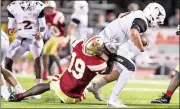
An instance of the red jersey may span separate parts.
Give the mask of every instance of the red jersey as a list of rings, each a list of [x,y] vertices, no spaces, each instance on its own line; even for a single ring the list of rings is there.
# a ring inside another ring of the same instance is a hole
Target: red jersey
[[[51,30],[51,35],[54,36],[64,36],[65,32],[65,28],[64,21],[65,19],[63,13],[62,13],[58,11],[57,12],[51,15],[46,15],[45,13],[45,17],[47,25],[49,25],[49,29]]]
[[[89,56],[84,54],[82,48],[82,46],[83,40],[79,39],[80,40],[76,40],[72,45],[73,47],[73,51],[71,55],[71,61],[69,66],[67,70],[65,71],[60,80],[60,86],[62,91],[68,96],[74,98],[78,98],[82,96],[85,88],[94,77],[99,73],[103,73],[105,70],[107,66],[106,62],[101,58],[99,58],[95,56]]]

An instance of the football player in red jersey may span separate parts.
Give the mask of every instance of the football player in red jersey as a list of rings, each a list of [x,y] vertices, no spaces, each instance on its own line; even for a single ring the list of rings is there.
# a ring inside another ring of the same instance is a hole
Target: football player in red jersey
[[[63,45],[63,44],[68,42],[64,36],[65,30],[65,25],[64,23],[65,19],[63,13],[56,10],[56,5],[55,1],[49,1],[45,2],[45,16],[46,22],[48,26],[48,28],[44,38],[45,45],[44,46],[44,66],[43,79],[47,79],[48,73],[48,63],[50,68],[53,62],[52,60],[53,60],[57,63],[58,67],[60,73],[62,73],[62,71],[59,60],[58,53],[58,52]],[[50,58],[48,59],[48,56]],[[47,61],[49,60],[50,60],[51,61]]]
[[[69,66],[67,70],[60,76],[56,75],[55,76],[50,83],[43,83],[35,86],[24,93],[17,94],[13,92],[9,98],[9,101],[20,101],[29,96],[36,95],[43,93],[49,90],[54,90],[55,94],[60,98],[61,102],[66,103],[76,103],[84,99],[85,97],[85,89],[86,87],[93,78],[99,73],[99,74],[103,73],[106,69],[107,65],[105,61],[101,58],[100,57],[103,53],[103,48],[104,48],[102,39],[98,36],[94,36],[84,40],[82,39],[75,40],[73,44],[72,43],[73,51],[71,57],[71,61]]]

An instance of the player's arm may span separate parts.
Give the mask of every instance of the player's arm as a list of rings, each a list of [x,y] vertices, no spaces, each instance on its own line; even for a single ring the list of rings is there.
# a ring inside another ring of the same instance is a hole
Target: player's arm
[[[100,64],[96,65],[89,65],[87,66],[91,71],[96,72],[100,74],[103,74],[106,70],[107,65],[106,62],[101,62]]]
[[[140,51],[143,52],[145,51],[145,47],[147,47],[143,45],[140,33],[141,33],[145,32],[147,28],[147,24],[146,23],[143,19],[137,18],[133,21],[133,22],[130,32],[130,38],[131,40]]]
[[[62,32],[63,34],[65,30],[65,18],[63,14],[64,13],[59,13],[59,19],[58,20],[59,24],[62,24],[60,25],[59,26],[60,31],[61,31],[61,35],[64,36],[64,34],[63,35]]]
[[[39,32],[38,33],[34,35],[36,40],[40,40],[44,35],[46,30],[46,23],[44,14],[44,10],[43,8],[39,14],[38,18],[39,26]]]
[[[13,35],[16,31],[16,29],[14,28],[16,24],[16,22],[15,18],[13,14],[11,14],[11,13],[8,9],[8,33],[9,35]]]
[[[78,27],[76,26],[80,24],[80,20],[79,20],[76,18],[72,18],[72,19],[69,25],[68,24],[67,33],[68,36],[72,36],[72,33],[73,35],[75,28]]]

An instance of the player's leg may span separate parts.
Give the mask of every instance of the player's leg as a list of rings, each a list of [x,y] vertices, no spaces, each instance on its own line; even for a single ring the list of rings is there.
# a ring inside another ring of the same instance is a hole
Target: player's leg
[[[62,73],[62,69],[60,63],[60,58],[59,57],[55,55],[51,55],[51,57],[54,63],[55,61],[56,63],[57,64],[59,73]]]
[[[116,66],[118,72],[121,73],[120,76],[119,76],[117,81],[109,98],[107,102],[110,106],[121,107],[126,107],[126,106],[119,102],[118,97],[119,96],[121,91],[124,87],[127,82],[131,77],[135,71],[136,68],[134,62],[130,59],[122,57],[123,56],[118,56],[117,62],[115,62],[115,66]],[[122,60],[124,61],[121,61]]]
[[[13,92],[13,94],[12,92],[9,98],[9,101],[13,102],[16,101],[14,102],[20,101],[27,97],[41,94],[49,90],[50,90],[50,84],[48,83],[43,83],[39,84],[26,91],[27,92],[17,94]]]
[[[48,68],[50,59],[49,58],[51,57],[49,57],[51,49],[53,45],[53,42],[51,38],[45,41],[43,42],[45,42],[43,52],[44,50],[43,61],[44,68],[43,75],[43,79],[46,80],[47,80],[47,77],[49,73],[49,69]]]
[[[100,100],[98,101],[103,101],[104,99],[102,95],[101,94],[101,90],[100,92],[101,87],[105,86],[105,85],[118,79],[118,78],[120,74],[117,70],[114,69],[111,73],[106,75],[103,77],[101,77],[98,79],[89,84],[87,88],[88,91],[93,93],[96,99]]]
[[[20,84],[17,80],[12,74],[9,70],[6,69],[1,66],[1,72],[3,75],[6,81],[14,87],[18,93],[20,93],[24,92],[24,90]]]
[[[20,38],[17,38],[16,40],[11,43],[8,51],[7,57],[5,59],[5,68],[10,71],[12,71],[12,67],[13,61],[17,59],[19,57],[23,55],[27,50],[27,44],[22,43],[24,42],[24,39]],[[21,88],[22,88],[20,84],[17,82],[13,84],[16,84],[15,87],[18,92],[22,92]],[[6,79],[6,74],[7,74],[8,77],[8,73],[4,73],[5,75],[4,75]]]
[[[1,88],[0,86],[1,91],[0,91],[2,96],[5,100],[9,100],[8,99],[10,95],[9,91],[8,90],[8,86],[7,88],[6,83],[2,74],[0,72],[0,82]]]
[[[175,74],[171,81],[165,94],[163,93],[162,97],[151,101],[151,103],[169,103],[171,99],[171,95],[172,96],[174,92],[180,84],[180,77],[179,66],[178,69],[175,70]]]
[[[48,73],[48,69],[49,59],[49,55],[44,54],[43,57],[43,64],[44,68],[43,75],[43,80],[47,80]]]
[[[49,55],[49,61],[48,70],[50,75],[52,75],[51,68],[53,64],[54,60],[53,61],[53,56],[51,55]]]
[[[65,38],[57,37],[51,37],[53,43],[54,41],[54,44],[53,45],[50,52],[51,56],[54,56],[52,58],[56,63],[57,64],[59,73],[62,73],[62,69],[60,64],[60,60],[58,56],[58,51],[60,51],[61,50],[63,45],[62,46],[62,42],[66,39]]]
[[[44,40],[38,40],[40,41],[35,41],[31,44],[30,45],[29,47],[32,54],[34,58],[35,61],[34,68],[35,66],[34,70],[35,68],[36,80],[36,84],[38,84],[42,83],[42,71],[41,73],[42,69],[42,64],[41,66],[42,62],[43,48],[43,44],[44,46],[43,41]]]

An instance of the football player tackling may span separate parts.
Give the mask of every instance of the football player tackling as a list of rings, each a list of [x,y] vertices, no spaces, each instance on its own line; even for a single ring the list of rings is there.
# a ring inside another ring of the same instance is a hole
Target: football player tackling
[[[141,35],[143,33],[147,30],[148,26],[156,27],[158,24],[162,24],[165,18],[166,14],[164,9],[160,4],[156,3],[149,3],[143,11],[140,10],[136,11],[128,12],[120,15],[117,19],[113,21],[109,24],[106,27],[99,35],[103,38],[105,44],[105,48],[110,52],[106,55],[108,55],[109,59],[108,65],[113,67],[113,63],[114,64],[115,69],[113,70],[111,74],[105,76],[96,81],[95,84],[91,84],[87,89],[92,92],[98,100],[102,100],[99,89],[103,86],[112,81],[117,80],[117,81],[110,96],[107,101],[108,106],[119,107],[125,107],[127,106],[123,104],[117,99],[128,80],[132,76],[136,69],[136,67],[134,63],[131,59],[130,51],[132,50],[133,53],[137,53],[136,52],[137,47],[139,52],[144,52],[146,49],[148,44]],[[116,62],[112,63],[115,59]]]
[[[99,73],[103,73],[106,69],[107,65],[105,61],[101,58],[100,57],[103,53],[103,42],[101,38],[97,36],[93,36],[84,40],[82,39],[75,40],[72,45],[73,49],[73,52],[72,52],[70,64],[68,68],[62,75],[62,76],[55,75],[51,82],[39,84],[35,86],[27,91],[23,93],[17,94],[13,92],[9,98],[9,101],[19,101],[23,100],[26,97],[43,93],[49,90],[54,90],[55,94],[60,98],[61,102],[66,103],[76,103],[84,99],[85,97],[85,89],[86,87],[93,78]]]
[[[46,26],[46,24],[44,16],[44,4],[40,1],[13,1],[15,2],[11,2],[7,7],[8,13],[8,34],[11,35],[16,32],[16,38],[10,45],[7,56],[5,60],[6,65],[5,66],[8,70],[12,71],[12,65],[14,61],[25,53],[25,52],[30,50],[34,58],[35,62],[36,83],[36,84],[41,83],[42,79],[41,68],[41,56],[43,52],[43,42],[42,38],[44,34]],[[40,97],[41,96],[37,97],[40,98]],[[15,28],[16,25],[16,30]]]

